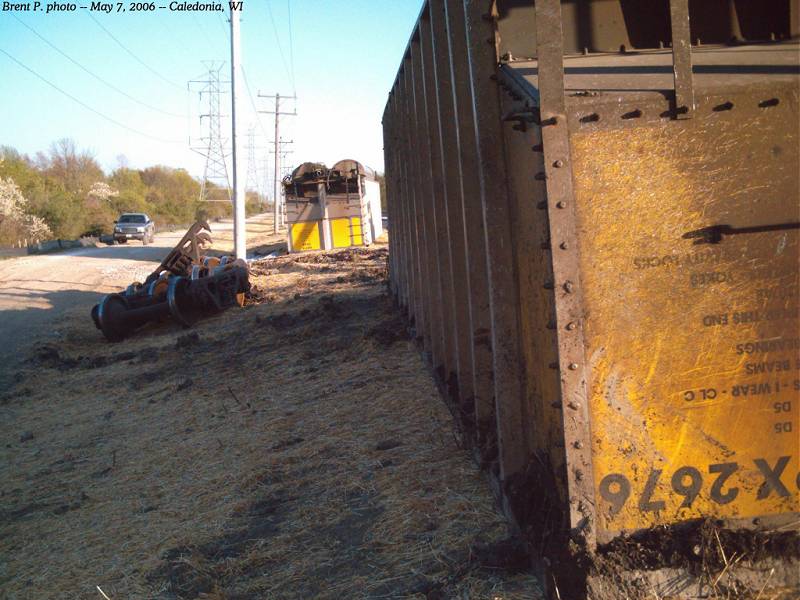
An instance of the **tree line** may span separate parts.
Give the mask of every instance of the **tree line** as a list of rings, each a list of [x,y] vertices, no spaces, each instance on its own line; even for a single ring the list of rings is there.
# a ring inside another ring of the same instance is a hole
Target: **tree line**
[[[131,169],[123,157],[119,157],[117,167],[107,175],[90,152],[76,148],[75,142],[64,138],[52,144],[48,151],[38,153],[32,158],[6,146],[0,146],[0,246],[10,246],[21,240],[70,239],[111,233],[116,218],[123,212],[144,212],[150,215],[159,227],[189,224],[199,219],[208,220],[231,216],[232,208],[228,202],[200,202],[201,183],[185,170],[158,165],[142,169]],[[258,212],[262,198],[254,192],[247,192],[247,214]]]

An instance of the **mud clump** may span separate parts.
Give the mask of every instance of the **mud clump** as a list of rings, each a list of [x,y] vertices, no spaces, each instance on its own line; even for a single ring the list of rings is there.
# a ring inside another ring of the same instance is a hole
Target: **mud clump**
[[[383,321],[376,326],[370,329],[366,335],[367,338],[375,341],[377,345],[384,347],[388,347],[398,342],[405,340],[409,338],[402,320],[399,316],[395,316]]]
[[[384,248],[375,249],[359,248],[350,248],[339,252],[325,253],[318,253],[299,255],[294,258],[294,262],[304,264],[320,264],[342,262],[355,262],[360,260],[369,261],[374,261],[388,256],[388,250]]]
[[[296,315],[287,312],[271,315],[262,320],[276,330],[280,331],[288,329],[292,327],[297,323],[298,319]]]
[[[37,366],[45,368],[57,369],[61,371],[70,370],[80,365],[77,359],[62,356],[60,351],[53,346],[47,345],[37,347],[30,362]]]
[[[395,439],[388,439],[390,440],[385,440],[379,443],[375,446],[375,450],[380,451],[385,451],[393,449],[399,447],[403,445],[402,441]]]
[[[185,335],[182,335],[178,337],[175,343],[175,349],[186,349],[191,348],[201,340],[197,332],[192,332]]]
[[[221,536],[196,545],[180,546],[167,551],[161,556],[163,563],[148,575],[148,580],[153,583],[161,583],[167,593],[164,597],[177,599],[188,598],[196,598],[213,592],[223,587],[232,575],[227,568],[230,560],[244,556],[253,545],[262,544],[280,531],[279,525],[286,508],[286,504],[295,498],[269,497],[252,502],[241,514],[233,516],[229,525],[231,531]]]
[[[796,532],[790,531],[768,533],[742,529],[738,530],[722,529],[711,518],[679,525],[650,529],[639,534],[618,538],[601,549],[600,556],[624,569],[653,569],[667,567],[682,568],[699,575],[704,569],[721,570],[731,555],[745,556],[749,562],[756,562],[773,557],[800,560],[800,541]]]
[[[138,358],[141,363],[158,361],[157,349],[152,348],[145,348],[138,352],[128,351],[119,352],[109,355],[84,356],[80,355],[76,357],[67,356],[59,349],[50,345],[38,346],[28,361],[30,365],[41,368],[58,370],[63,372],[75,369],[101,369],[121,362],[132,361]]]
[[[342,312],[342,308],[340,304],[335,301],[333,295],[325,295],[319,298],[319,304],[326,316],[330,318],[339,316]]]
[[[275,443],[271,448],[272,452],[273,451],[279,452],[299,444],[305,441],[303,437],[294,437]]]
[[[519,538],[511,538],[492,543],[476,544],[471,549],[472,561],[481,568],[496,569],[512,572],[520,572],[528,569],[530,561],[527,550]]]

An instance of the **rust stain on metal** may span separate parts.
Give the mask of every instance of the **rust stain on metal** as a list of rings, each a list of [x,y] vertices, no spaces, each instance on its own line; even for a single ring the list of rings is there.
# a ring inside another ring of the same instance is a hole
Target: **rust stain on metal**
[[[790,515],[799,511],[800,399],[800,324],[798,320],[798,287],[800,283],[800,232],[798,228],[798,96],[789,94],[780,111],[759,110],[756,96],[745,95],[735,103],[752,108],[734,116],[710,111],[693,119],[637,128],[597,130],[573,135],[572,143],[581,245],[581,269],[586,313],[585,338],[591,376],[589,383],[593,461],[600,528],[608,532],[639,529],[706,516],[743,520],[772,515]],[[712,228],[737,235],[686,235]]]

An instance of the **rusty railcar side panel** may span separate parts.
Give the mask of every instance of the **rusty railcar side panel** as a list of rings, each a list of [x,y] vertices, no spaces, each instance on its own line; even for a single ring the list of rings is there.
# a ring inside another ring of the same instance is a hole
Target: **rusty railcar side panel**
[[[488,42],[493,39],[493,24],[485,18],[486,4],[475,0],[464,0],[471,91],[478,156],[479,176],[487,254],[487,267],[492,328],[491,337],[493,356],[494,396],[498,443],[498,456],[501,480],[507,485],[513,477],[520,477],[525,471],[530,452],[530,445],[527,439],[528,416],[525,412],[522,385],[519,319],[517,302],[518,292],[512,237],[498,92],[493,80],[496,76],[496,58],[493,45]]]
[[[428,119],[425,95],[425,72],[421,29],[425,28],[421,18],[416,39],[411,43],[412,74],[411,87],[413,91],[414,122],[414,159],[416,164],[417,206],[421,219],[421,234],[424,240],[425,250],[425,283],[427,295],[426,326],[424,333],[429,340],[432,362],[435,370],[443,368],[446,360],[446,351],[444,343],[445,328],[443,323],[443,297],[440,273],[440,263],[437,249],[435,207],[433,201],[433,185],[431,169],[431,152],[428,130]]]
[[[398,221],[395,226],[390,222],[390,240],[394,237],[399,241],[396,246],[399,250],[398,257],[399,265],[398,276],[400,280],[400,302],[409,315],[409,319],[413,324],[413,289],[414,273],[412,269],[411,246],[407,213],[412,191],[408,184],[403,151],[404,145],[403,137],[402,104],[402,90],[400,85],[396,82],[392,98],[392,112],[391,119],[394,143],[395,156],[392,162],[398,196],[387,196],[396,198],[396,213]],[[397,230],[391,231],[393,227]]]
[[[397,144],[392,113],[396,104],[393,99],[394,89],[390,93],[382,118],[382,125],[385,149],[385,183],[388,196],[397,198],[403,195],[398,185],[396,176],[397,170],[396,164]],[[389,278],[390,290],[399,305],[402,306],[402,297],[401,286],[403,278],[400,274],[400,256],[403,245],[399,231],[400,225],[400,220],[398,216],[399,202],[387,203],[389,222],[395,225],[396,240],[389,238]]]
[[[399,274],[404,280],[401,284],[401,302],[408,312],[410,323],[415,323],[417,311],[416,290],[416,271],[414,267],[413,240],[409,215],[410,208],[413,202],[413,189],[409,182],[406,139],[407,131],[404,108],[405,104],[404,76],[403,67],[395,84],[392,97],[392,122],[395,142],[394,144],[396,159],[394,163],[400,196],[394,197],[394,202],[398,205],[399,225],[399,235],[395,235],[390,230],[390,239],[394,235],[400,246],[400,256],[401,270]]]
[[[439,121],[436,75],[436,59],[433,48],[431,9],[430,4],[420,20],[420,44],[422,52],[422,120],[427,136],[424,142],[426,148],[421,152],[428,155],[428,161],[425,165],[425,178],[429,178],[430,194],[429,198],[432,217],[432,227],[431,231],[441,302],[437,312],[440,322],[442,344],[441,377],[444,382],[449,382],[455,375],[457,367],[457,337],[455,323],[455,300],[452,275],[451,248],[447,208],[447,190],[442,158],[441,133]]]
[[[556,303],[555,323],[557,328],[564,444],[566,448],[566,485],[569,491],[569,523],[574,537],[583,541],[591,547],[595,545],[596,505],[594,497],[589,414],[586,399],[587,368],[583,333],[585,317],[583,302],[584,287],[578,261],[579,236],[575,223],[575,209],[573,191],[572,160],[564,90],[563,49],[560,0],[539,0],[536,4],[539,114],[544,155],[544,172],[547,194],[547,207],[551,243],[559,248],[552,254],[553,286]]]
[[[467,420],[471,420],[474,410],[473,397],[472,351],[469,316],[470,294],[466,260],[461,183],[459,179],[458,153],[453,150],[458,147],[458,136],[454,113],[454,100],[449,57],[449,42],[446,27],[446,14],[444,0],[430,0],[431,36],[435,78],[434,88],[439,144],[440,167],[444,181],[444,207],[447,220],[448,246],[445,250],[449,255],[453,316],[455,371],[456,377],[448,380],[451,395],[458,401],[461,412]]]
[[[614,53],[623,48],[627,51],[668,46],[671,38],[669,0],[574,0],[562,3],[562,17],[563,41],[566,54],[595,53]],[[729,42],[781,40],[799,36],[800,32],[800,0],[697,0],[687,4],[691,25],[690,33],[692,44],[724,44]],[[496,0],[491,2],[498,14],[497,48],[499,57],[535,57],[537,50],[535,3],[527,0]]]
[[[411,260],[395,268],[410,288],[417,284],[421,317],[417,325],[435,366],[456,366],[460,391],[467,391],[462,364],[468,347],[472,369],[476,440],[513,524],[519,525],[552,597],[707,597],[722,578],[731,590],[800,585],[799,552],[793,549],[800,523],[800,44],[788,39],[800,1],[780,5],[726,0],[706,3],[710,15],[698,15],[698,2],[665,0],[642,18],[642,6],[626,1],[431,0],[424,7],[386,112],[401,147],[389,162],[400,171],[404,197],[389,199],[405,210],[410,236],[398,235],[398,251]],[[691,562],[720,563],[703,536],[717,530],[724,543],[760,545],[733,570],[725,557],[714,580],[698,573]],[[577,39],[594,39],[599,46],[624,37],[650,46],[634,51],[568,54]],[[763,40],[759,44],[692,45],[698,31],[715,37],[730,32]],[[447,326],[435,314],[448,296],[469,306]],[[530,57],[497,56],[506,47],[532,48]],[[668,44],[671,15],[680,44]],[[631,558],[631,548],[643,548],[641,562]],[[605,14],[624,18],[606,27]],[[766,587],[759,573],[775,574]]]
[[[413,63],[410,49],[405,61],[403,76],[404,99],[405,143],[405,159],[407,163],[407,180],[412,199],[409,205],[409,223],[411,238],[414,269],[415,315],[418,335],[423,341],[424,346],[429,352],[431,347],[431,339],[428,327],[430,320],[429,280],[428,273],[427,248],[424,232],[424,215],[422,211],[422,195],[416,155],[412,150],[417,144],[413,83]]]
[[[587,319],[586,352],[592,368],[590,399],[599,523],[606,535],[705,516],[746,520],[738,525],[767,524],[769,515],[798,519],[800,436],[800,325],[798,321],[798,289],[800,270],[800,193],[798,174],[800,138],[797,88],[772,88],[706,96],[698,106],[695,118],[630,128],[608,125],[585,128],[573,136],[576,186]],[[631,217],[622,224],[615,216],[623,212]],[[714,110],[730,102],[731,110]],[[615,155],[613,163],[599,157]]]
[[[525,258],[519,261],[519,297],[522,357],[525,371],[525,394],[530,412],[529,434],[535,456],[535,469],[529,469],[528,489],[521,495],[529,504],[523,508],[528,516],[527,521],[536,522],[535,512],[549,513],[557,523],[568,523],[568,514],[564,509],[569,503],[569,491],[567,485],[562,396],[558,347],[554,281],[552,258],[553,252],[563,252],[568,248],[562,241],[554,245],[550,236],[541,131],[538,126],[509,119],[503,127],[509,165],[508,180],[515,232],[515,246],[518,256]],[[530,107],[508,94],[503,94],[503,114],[508,115],[529,114]]]
[[[490,309],[486,251],[486,240],[481,199],[479,174],[480,166],[477,147],[469,70],[464,67],[464,57],[468,56],[466,30],[466,20],[463,0],[446,0],[448,52],[456,119],[452,126],[456,134],[457,145],[450,150],[450,154],[455,155],[458,162],[458,177],[461,195],[469,296],[469,339],[472,349],[472,360],[475,434],[477,446],[483,450],[484,460],[491,460],[496,437],[496,423],[494,414]]]
[[[658,90],[665,84],[659,70],[663,55],[646,56],[638,85],[644,89],[568,96],[571,155],[575,181],[580,271],[588,377],[593,481],[599,542],[607,542],[620,533],[710,516],[729,519],[732,526],[770,529],[797,519],[797,416],[800,388],[794,390],[793,360],[800,360],[794,341],[800,336],[797,321],[797,279],[800,268],[796,238],[800,213],[797,98],[800,91],[800,71],[789,55],[796,44],[769,49],[711,49],[696,54],[700,69],[696,114],[684,123],[676,118],[675,103]],[[623,78],[607,70],[615,58],[591,60],[598,68],[566,69],[572,89],[605,79],[613,86]],[[512,94],[537,98],[545,72],[514,65],[534,83],[533,90],[509,83]],[[759,359],[730,353],[741,344],[764,342],[780,345]],[[760,417],[773,427],[771,442],[769,431],[749,432]],[[707,321],[678,324],[699,309]],[[552,176],[547,174],[549,206],[560,200],[550,191]],[[677,402],[674,384],[686,395],[688,405]],[[554,167],[557,157],[548,157],[545,138],[545,165]],[[653,255],[637,250],[649,244],[657,249]],[[768,235],[779,236],[773,249],[765,240]],[[770,376],[776,368],[784,372],[781,380]],[[555,267],[558,241],[552,240]],[[744,417],[755,403],[759,412]],[[548,115],[541,114],[544,136]],[[754,339],[735,342],[742,333]],[[685,231],[664,230],[670,224]],[[736,284],[727,280],[738,272]]]
[[[384,132],[385,170],[387,193],[387,197],[401,198],[405,195],[399,174],[399,141],[396,127],[395,113],[397,105],[396,85],[390,93],[382,123]],[[404,287],[407,280],[403,264],[403,253],[406,243],[403,238],[401,210],[401,202],[396,201],[392,203],[387,203],[390,227],[394,229],[389,239],[390,255],[390,274],[391,290],[400,308],[405,310],[406,304]]]
[[[674,84],[674,114],[677,119],[691,118],[694,110],[694,94],[690,24],[689,13],[689,0],[670,0],[669,6],[670,10],[670,16],[672,45],[672,56]]]

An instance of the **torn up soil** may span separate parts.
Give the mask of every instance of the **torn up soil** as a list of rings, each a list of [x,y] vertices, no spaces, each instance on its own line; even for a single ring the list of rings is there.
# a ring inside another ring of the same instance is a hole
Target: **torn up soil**
[[[542,598],[538,581],[525,570],[527,561],[493,503],[486,480],[462,448],[436,386],[385,292],[387,250],[380,248],[264,259],[253,264],[253,291],[245,307],[201,322],[189,332],[169,323],[144,328],[123,344],[107,344],[89,320],[90,305],[72,312],[54,326],[58,339],[36,344],[0,401],[0,587],[4,598],[98,598],[97,585],[112,599],[411,598]]]
[[[793,600],[800,597],[797,587],[776,586],[777,581],[796,580],[800,562],[800,540],[795,531],[762,532],[742,529],[727,529],[711,518],[665,527],[661,527],[619,537],[602,548],[590,565],[589,579],[596,582],[591,596],[599,600],[615,600],[619,598],[634,598],[644,593],[657,581],[660,588],[673,591],[669,598],[697,598],[754,600]]]

